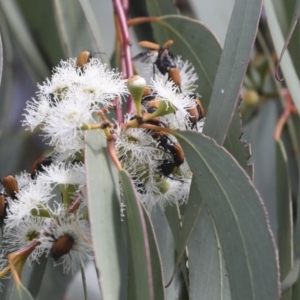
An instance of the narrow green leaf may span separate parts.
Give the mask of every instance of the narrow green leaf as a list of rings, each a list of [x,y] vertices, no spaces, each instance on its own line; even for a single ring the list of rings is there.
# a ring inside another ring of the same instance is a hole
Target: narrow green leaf
[[[27,289],[21,284],[17,287],[15,286],[13,290],[12,294],[11,294],[9,299],[14,300],[34,300],[33,298]]]
[[[294,285],[293,284],[292,291],[292,300],[299,300],[300,298],[300,277],[298,274],[298,279]]]
[[[14,80],[13,72],[13,68],[6,68],[2,75],[0,89],[0,127],[3,133],[8,133],[9,129],[10,129],[9,114],[10,111],[13,111],[13,107],[14,103],[11,101],[12,97],[12,93],[14,89],[14,85],[13,78]],[[1,38],[3,42],[3,50],[6,54],[4,58],[3,64],[11,65],[13,62],[13,56],[11,35],[9,31],[7,23],[6,24],[3,12],[0,9],[0,18]],[[0,145],[5,143],[0,141]],[[2,164],[0,164],[0,167],[2,167]]]
[[[34,35],[33,37],[35,42],[38,46],[40,52],[48,66],[54,66],[58,64],[63,57],[62,46],[60,42],[55,22],[55,18],[53,9],[53,5],[52,1],[43,1],[35,0],[29,1],[15,0],[20,8],[28,26],[28,28]]]
[[[124,170],[119,171],[119,176],[122,186],[126,208],[126,215],[125,217],[127,228],[129,272],[128,295],[128,299],[137,299],[154,300],[153,279],[149,244],[146,225],[141,204],[134,187],[129,174]]]
[[[2,78],[3,64],[3,48],[1,36],[1,32],[0,34],[0,87],[1,85]]]
[[[148,12],[146,2],[148,0],[132,0],[130,1],[129,12],[131,18],[134,18],[142,16],[148,16]],[[149,23],[144,23],[134,26],[134,29],[138,40],[140,41],[144,40],[148,40],[153,41],[154,39],[151,24]]]
[[[154,299],[160,299],[164,300],[165,298],[165,292],[163,275],[162,270],[162,264],[157,242],[155,235],[153,226],[151,222],[150,217],[147,212],[143,205],[142,207],[145,221],[146,224],[149,243],[151,258],[151,262],[153,278]]]
[[[38,263],[35,261],[31,270],[30,278],[28,284],[27,283],[27,288],[30,293],[34,299],[36,299],[39,293],[42,282],[47,265],[48,257],[45,256],[47,255],[43,255],[43,256],[39,258],[39,262]]]
[[[296,254],[299,258],[300,254],[300,222],[298,221],[297,220],[295,227],[295,240],[294,244]],[[297,202],[297,216],[300,216],[300,176],[298,176],[298,185]],[[298,162],[298,171],[300,175],[300,162]],[[300,294],[300,279],[299,281],[299,296]]]
[[[278,260],[275,249],[275,243],[269,227],[268,219],[264,205],[250,179],[245,172],[225,149],[217,145],[215,141],[196,132],[188,131],[175,131],[175,135],[183,148],[188,163],[192,171],[199,192],[202,196],[210,211],[220,242],[227,268],[231,294],[233,300],[248,299],[258,299],[271,300],[278,299],[279,295]]]
[[[237,106],[230,125],[229,130],[224,143],[224,147],[232,154],[239,164],[246,172],[249,176],[249,177],[253,179],[253,172],[252,165],[248,163],[248,161],[251,155],[250,150],[250,145],[245,142],[246,141],[241,140],[242,132],[241,119],[239,109]]]
[[[89,1],[87,0],[78,0],[81,6],[86,19],[86,21],[90,28],[91,32],[91,33],[96,44],[96,48],[99,53],[102,62],[106,63],[109,67],[109,59],[106,53],[105,52],[104,43],[102,37],[102,35],[100,29],[100,25],[97,20],[94,12]]]
[[[282,59],[281,65],[281,69],[283,73],[286,84],[293,99],[295,105],[300,112],[300,100],[299,98],[300,82],[292,62],[290,55],[288,51],[286,51]],[[274,45],[277,56],[279,57],[284,43],[284,38],[282,34],[281,30],[274,8],[272,0],[264,0],[264,6],[270,31]]]
[[[182,56],[182,60],[188,60],[194,66],[195,71],[199,78],[198,85],[198,91],[202,97],[202,101],[205,109],[207,109],[212,90],[214,80],[222,50],[220,45],[215,36],[211,31],[200,22],[186,17],[172,15],[159,18],[159,24],[163,26],[153,26],[155,38],[161,45],[167,40],[171,39],[175,42],[170,48],[173,54]],[[165,31],[161,29],[165,27]]]
[[[278,60],[278,64],[276,69],[276,73],[275,76],[278,77],[278,73],[280,64],[283,56],[285,52],[286,51],[293,33],[295,29],[296,25],[299,20],[300,14],[300,1],[296,1],[296,5],[295,5],[293,17],[291,21],[290,28],[284,44],[283,48],[281,52]]]
[[[298,75],[299,78],[300,74],[300,64],[298,63],[298,59],[300,51],[300,45],[299,41],[300,31],[299,20],[298,18],[298,22],[292,35],[288,47],[294,66]],[[284,6],[284,10],[280,13],[282,14],[286,11],[286,22],[287,26],[284,28],[280,22],[283,34],[286,36],[288,31],[288,27],[291,26],[293,18],[295,17],[295,12],[297,15],[297,11],[299,8],[299,0],[293,0],[290,2],[283,1],[282,4]],[[278,14],[278,10],[276,10],[277,15]]]
[[[216,229],[208,209],[205,204],[200,213],[194,229],[188,243],[190,280],[190,289],[189,291],[190,299],[199,299],[199,294],[203,299],[216,300],[231,300],[230,291],[226,268],[223,260],[221,246],[217,234]]]
[[[171,14],[178,14],[178,9],[177,9],[174,1],[172,0],[158,1],[160,0],[148,0],[146,1],[148,10],[149,16],[153,16],[157,17],[166,15]]]
[[[49,76],[49,71],[47,66],[39,52],[35,42],[30,32],[29,31],[25,21],[18,7],[14,1],[0,1],[0,6],[4,13],[10,28],[14,35],[19,47],[25,55],[34,69],[39,78],[39,79],[43,79]]]
[[[213,138],[221,145],[223,145],[236,107],[240,96],[240,91],[251,53],[256,34],[261,11],[262,0],[243,0],[239,1],[235,1],[235,3],[228,29],[223,52],[220,61],[216,77],[204,127],[203,132],[207,135]]]
[[[85,163],[87,175],[87,187],[89,215],[96,265],[100,274],[99,283],[101,287],[102,296],[104,300],[116,299],[120,296],[121,282],[120,258],[122,249],[121,244],[121,222],[120,218],[119,185],[116,169],[112,163],[107,151],[106,140],[104,136],[98,131],[87,131],[85,135]]]
[[[300,260],[298,259],[297,259],[294,264],[293,268],[292,268],[284,279],[281,285],[282,292],[283,294],[287,291],[292,288],[299,278],[300,264]]]
[[[178,265],[180,262],[180,269],[182,273],[182,276],[186,285],[187,289],[189,285],[188,272],[186,265],[187,258],[185,254],[186,247],[186,243],[183,247],[180,243],[180,241],[182,225],[181,226],[182,219],[178,205],[179,204],[176,204],[172,205],[167,205],[165,208],[165,215],[166,217],[174,239],[177,256],[176,260],[177,262],[175,266],[174,272],[175,274]],[[170,278],[172,277],[168,278],[167,284],[169,284],[169,280],[173,278]]]
[[[171,231],[168,224],[164,211],[158,206],[153,209],[151,214],[151,218],[159,248],[163,268],[164,282],[169,281],[172,276],[175,266],[175,248],[174,239]],[[180,268],[179,267],[173,279],[171,284],[165,289],[165,298],[168,300],[172,300],[176,299],[180,300],[184,300],[188,299],[187,291],[185,285]]]
[[[56,0],[53,2],[57,26],[61,42],[66,57],[77,57],[79,53],[86,50],[93,49],[98,49],[90,29],[89,25],[86,20],[86,18],[78,1],[67,0],[63,1]]]
[[[293,264],[293,236],[292,207],[292,203],[290,185],[288,173],[287,160],[287,156],[283,142],[281,140],[277,140],[276,149],[277,154],[276,163],[277,185],[276,183],[277,191],[277,212],[278,234],[278,246],[280,269],[281,280],[282,282],[292,268]],[[291,291],[288,291],[283,297],[284,300],[291,299]]]

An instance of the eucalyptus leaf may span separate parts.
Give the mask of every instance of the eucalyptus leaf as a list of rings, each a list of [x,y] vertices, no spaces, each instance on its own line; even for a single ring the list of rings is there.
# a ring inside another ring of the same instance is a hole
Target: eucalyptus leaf
[[[148,12],[146,2],[148,0],[131,0],[130,3],[129,9],[131,18],[134,18],[142,16],[148,16]],[[137,36],[138,40],[154,40],[151,24],[149,23],[145,23],[134,26],[134,29]]]
[[[248,161],[251,155],[250,147],[251,146],[241,139],[242,133],[241,118],[238,106],[235,111],[230,125],[229,130],[224,143],[224,147],[231,153],[240,165],[246,172],[253,181],[253,170],[252,165],[248,163]]]
[[[16,0],[28,25],[29,31],[35,33],[33,37],[35,42],[38,46],[40,52],[48,66],[51,67],[57,65],[62,58],[63,57],[62,46],[60,43],[58,34],[57,29],[55,23],[55,19],[53,9],[53,5],[52,1],[46,1],[32,0],[30,1]]]
[[[33,265],[27,286],[27,288],[30,293],[34,299],[36,299],[39,293],[42,282],[47,265],[48,258],[45,254],[39,258],[39,262],[33,262]]]
[[[104,300],[114,299],[118,299],[121,292],[121,280],[120,260],[122,247],[120,208],[118,189],[119,184],[116,169],[113,165],[107,151],[106,138],[98,131],[87,131],[85,134],[85,163],[87,175],[87,188],[88,202],[89,218],[91,225],[91,231],[93,243],[95,259],[97,268],[100,273],[99,284],[101,288],[102,295]]]
[[[189,197],[186,209],[182,227],[180,234],[176,239],[174,238],[176,246],[177,254],[176,262],[174,271],[175,271],[186,250],[187,243],[190,237],[195,226],[201,210],[203,206],[203,200],[201,196],[198,191],[197,184],[193,177],[190,188]],[[173,237],[175,230],[173,228]],[[170,220],[169,223],[170,225]]]
[[[174,42],[170,49],[174,55],[181,55],[183,60],[187,60],[192,64],[199,79],[198,83],[198,91],[201,96],[201,100],[206,111],[210,99],[217,69],[222,50],[220,45],[214,34],[203,24],[200,22],[186,17],[174,15],[168,15],[159,18],[157,24],[153,24],[155,38],[161,45],[169,39],[173,40]]]
[[[293,99],[295,105],[300,112],[300,100],[298,96],[300,88],[300,82],[298,77],[294,66],[288,51],[287,50],[284,56],[283,56],[281,64],[281,68],[286,84]],[[277,56],[279,57],[283,47],[284,43],[284,38],[282,34],[280,26],[274,9],[274,5],[272,0],[264,0],[264,6],[270,31]]]
[[[240,98],[240,91],[251,53],[256,34],[261,11],[262,0],[243,0],[241,1],[236,1],[234,7],[228,29],[223,50],[218,69],[209,106],[206,121],[203,130],[205,134],[215,139],[219,144],[223,145],[229,129],[233,114]]]
[[[65,57],[77,57],[80,52],[90,49],[97,49],[97,44],[96,44],[85,15],[78,1],[67,0],[63,1],[55,0],[53,3],[57,26],[61,42],[64,51]]]
[[[209,209],[219,237],[228,273],[231,295],[233,300],[248,299],[258,299],[271,300],[278,299],[280,291],[278,273],[278,260],[275,243],[269,225],[268,219],[264,205],[248,176],[231,155],[223,148],[217,145],[215,141],[201,134],[190,131],[175,131],[176,137],[182,146],[199,191]]]
[[[104,43],[102,39],[102,36],[99,24],[97,20],[96,16],[90,3],[90,1],[86,0],[79,0],[79,2],[81,6],[86,19],[86,21],[90,28],[91,32],[91,33],[96,44],[96,48],[98,52],[102,62],[107,63],[105,64],[109,65],[109,61],[108,57],[105,52]]]
[[[194,229],[188,243],[189,257],[190,287],[189,295],[191,300],[194,299],[199,299],[199,295],[202,299],[217,300],[231,300],[230,291],[227,273],[223,259],[221,246],[217,234],[216,229],[208,209],[205,204],[201,210]]]
[[[292,268],[284,279],[281,285],[283,295],[286,291],[287,291],[292,288],[299,278],[300,264],[300,260],[298,259],[297,259],[294,264],[293,268]]]
[[[126,219],[125,217],[127,228],[128,262],[129,273],[128,284],[128,299],[136,300],[141,299],[150,300],[154,300],[153,277],[149,243],[146,225],[140,201],[129,174],[124,170],[120,170],[119,175],[122,187],[126,209]]]
[[[276,146],[277,158],[276,160],[277,166],[276,165],[277,171],[277,211],[278,233],[278,246],[280,269],[281,280],[282,282],[292,268],[293,264],[293,233],[292,210],[292,204],[290,184],[289,180],[287,162],[287,157],[284,145],[281,140],[277,140]],[[282,299],[291,299],[291,290],[284,295]]]
[[[9,120],[9,112],[12,111],[13,103],[12,99],[13,83],[13,68],[5,68],[5,71],[1,72],[0,95],[0,136],[2,137],[3,133],[6,132],[10,128],[8,118]],[[3,65],[11,65],[13,62],[13,49],[12,42],[7,23],[5,21],[4,14],[0,9],[0,24],[1,38],[3,42],[2,54],[3,56],[3,52],[6,54],[4,58],[2,55],[2,61]]]
[[[49,75],[49,70],[41,55],[25,21],[19,8],[16,4],[14,0],[10,1],[0,1],[0,6],[5,16],[7,22],[10,28],[14,35],[15,39],[19,46],[22,51],[33,67],[37,75],[38,79],[43,79]]]
[[[153,209],[151,214],[151,218],[159,248],[159,250],[161,257],[163,273],[165,282],[169,281],[172,276],[173,272],[175,268],[175,248],[174,239],[171,231],[168,224],[164,211],[158,206]],[[188,299],[187,291],[185,285],[180,268],[177,268],[177,270],[170,285],[165,289],[165,296],[167,300],[175,300],[173,299],[183,300]]]
[[[162,268],[162,264],[160,255],[157,242],[155,235],[153,226],[149,215],[145,208],[142,206],[145,221],[147,229],[147,232],[149,243],[151,258],[151,262],[153,278],[154,298],[155,299],[160,299],[164,300],[165,298],[165,292],[163,275]]]
[[[168,221],[169,226],[172,232],[176,248],[177,256],[176,262],[177,260],[177,262],[175,266],[174,273],[175,274],[177,267],[177,266],[180,262],[180,269],[182,273],[183,278],[187,288],[189,287],[188,271],[186,267],[186,262],[187,258],[185,254],[186,247],[185,249],[186,244],[181,248],[182,244],[181,246],[180,242],[182,225],[180,224],[181,222],[182,217],[177,203],[174,205],[169,205],[165,207],[165,215]],[[171,279],[171,280],[174,278],[169,278],[168,281]]]
[[[0,87],[1,85],[2,78],[3,64],[3,48],[1,36],[1,31],[0,33]]]
[[[173,0],[166,0],[162,1],[156,0],[148,0],[146,1],[148,10],[149,16],[153,16],[155,17],[167,15],[172,14],[177,14],[178,12],[177,8],[176,7],[176,2]]]
[[[15,287],[12,294],[10,299],[17,300],[34,300],[34,299],[26,288],[21,284],[19,284],[17,288],[15,285]]]

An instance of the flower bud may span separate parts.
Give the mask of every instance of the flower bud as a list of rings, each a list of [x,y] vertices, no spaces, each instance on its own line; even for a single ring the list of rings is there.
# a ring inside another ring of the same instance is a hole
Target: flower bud
[[[259,102],[259,98],[260,98],[258,94],[255,90],[248,90],[244,95],[243,99],[246,104],[250,106],[254,106],[258,104]]]
[[[135,104],[137,117],[138,116],[142,117],[141,110],[141,105],[142,97],[147,85],[145,79],[138,75],[134,75],[127,80],[127,86],[129,91],[133,98]]]

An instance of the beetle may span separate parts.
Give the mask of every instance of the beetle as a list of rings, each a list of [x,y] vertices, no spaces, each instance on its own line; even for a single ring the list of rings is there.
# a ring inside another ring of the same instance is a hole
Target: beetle
[[[64,255],[70,252],[75,242],[74,238],[70,234],[66,234],[56,238],[52,235],[54,241],[51,248],[50,253],[51,257],[55,260],[57,260]]]
[[[197,122],[204,118],[205,114],[205,112],[202,103],[198,94],[191,94],[190,96],[195,100],[196,106],[192,108],[187,109],[187,111],[190,115],[189,119],[191,124],[191,129],[195,128],[197,126]]]
[[[46,167],[52,164],[52,157],[50,156],[46,157],[41,157],[37,160],[34,163],[31,167],[30,171],[31,177],[31,179],[35,179],[38,173],[44,171],[44,168],[42,167]]]
[[[2,183],[6,194],[13,199],[16,200],[17,198],[16,194],[20,191],[19,190],[18,184],[14,176],[10,175],[6,175],[2,180]]]
[[[90,51],[85,51],[81,52],[78,56],[76,60],[76,65],[77,67],[82,69],[83,71],[84,66],[88,63],[89,63],[91,59],[93,56]]]
[[[135,61],[140,61],[144,63],[153,63],[153,75],[155,75],[155,65],[159,71],[163,75],[168,74],[168,80],[172,80],[178,88],[181,93],[181,80],[180,71],[177,67],[174,58],[173,54],[169,51],[168,47],[173,44],[173,40],[168,40],[161,46],[155,43],[147,41],[143,41],[139,42],[139,46],[146,48],[151,49],[151,51],[147,51],[139,53],[139,54],[132,58]]]
[[[6,197],[5,191],[3,187],[0,191],[0,226],[2,230],[4,223],[4,219],[6,218],[7,214],[8,203]]]
[[[159,145],[159,147],[163,149],[166,153],[170,154],[171,158],[172,159],[164,159],[162,163],[159,167],[159,171],[161,171],[163,175],[167,176],[174,172],[175,168],[177,168],[182,164],[183,164],[185,157],[184,152],[182,148],[179,143],[171,141],[169,137],[166,135],[160,132],[155,132],[152,136],[158,141]]]

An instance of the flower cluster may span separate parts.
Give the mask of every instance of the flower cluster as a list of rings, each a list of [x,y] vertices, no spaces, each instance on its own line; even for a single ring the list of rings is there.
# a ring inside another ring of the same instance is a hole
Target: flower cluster
[[[182,203],[187,200],[192,175],[186,162],[183,150],[172,133],[172,129],[190,129],[201,131],[204,119],[204,113],[199,94],[195,93],[197,76],[192,66],[178,57],[174,60],[176,75],[180,80],[172,80],[171,73],[164,74],[158,70],[148,84],[140,77],[125,81],[116,70],[111,71],[97,59],[89,57],[84,64],[78,64],[79,57],[62,62],[53,71],[52,77],[39,86],[36,98],[27,102],[23,123],[27,130],[41,129],[43,136],[48,144],[54,148],[52,155],[38,160],[33,164],[30,173],[22,173],[16,177],[9,175],[3,178],[3,187],[0,194],[0,224],[3,229],[3,242],[0,254],[0,278],[4,277],[13,267],[20,272],[25,259],[29,265],[43,254],[51,256],[56,264],[63,264],[65,272],[74,271],[77,265],[92,257],[92,244],[88,216],[86,181],[86,172],[83,160],[84,156],[84,131],[102,129],[108,140],[113,140],[115,154],[121,166],[130,174],[142,202],[150,209],[157,204],[163,206],[169,203]],[[133,98],[136,111],[130,111],[123,117],[116,120],[109,120],[105,113],[121,104],[124,99],[128,98],[129,90]],[[6,256],[10,257],[10,265],[6,264]]]

